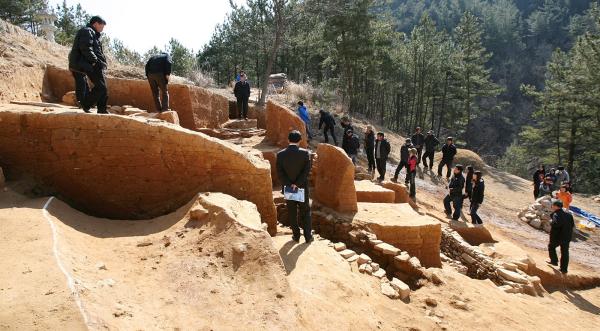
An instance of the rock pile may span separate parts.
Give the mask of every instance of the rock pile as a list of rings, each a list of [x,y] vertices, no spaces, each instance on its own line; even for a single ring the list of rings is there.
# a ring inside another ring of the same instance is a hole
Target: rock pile
[[[551,209],[552,201],[551,197],[545,196],[547,197],[542,197],[536,200],[536,202],[525,208],[519,212],[518,216],[520,220],[524,222],[537,229],[539,229],[549,233],[551,229],[550,223],[552,210]]]
[[[449,228],[444,227],[442,230],[442,244],[441,248],[444,253],[442,260],[451,259],[459,262],[467,268],[466,274],[471,277],[479,279],[490,279],[502,290],[508,293],[522,293],[534,296],[541,296],[546,292],[542,285],[539,277],[535,276],[529,276],[526,271],[535,268],[535,262],[529,258],[509,262],[503,261],[496,261],[492,258],[484,253],[479,247],[472,246],[465,241],[457,232]],[[464,268],[460,267],[459,272],[464,272]]]
[[[372,260],[367,254],[363,253],[359,255],[354,251],[350,249],[347,249],[345,243],[336,243],[331,245],[340,255],[350,263],[356,263],[359,272],[376,278],[381,281],[381,293],[392,299],[399,299],[406,300],[410,295],[410,287],[404,282],[397,278],[393,277],[391,281],[386,277],[387,273],[380,265]],[[379,249],[389,254],[398,253],[401,251],[392,246],[381,242],[376,245],[381,247]],[[415,263],[419,263],[417,258],[412,259],[416,259]],[[403,253],[407,255],[404,251]]]

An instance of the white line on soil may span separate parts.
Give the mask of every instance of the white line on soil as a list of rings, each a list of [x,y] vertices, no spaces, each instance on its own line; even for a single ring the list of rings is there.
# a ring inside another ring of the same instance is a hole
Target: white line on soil
[[[89,320],[87,314],[83,308],[83,304],[80,297],[78,292],[75,286],[75,281],[71,275],[64,266],[59,256],[58,247],[58,242],[57,229],[48,212],[47,209],[54,197],[50,197],[43,207],[43,213],[44,217],[49,224],[52,231],[53,247],[52,246],[54,256],[58,266],[67,279],[67,284],[69,288],[77,306],[80,312],[84,322],[87,328],[90,329]]]

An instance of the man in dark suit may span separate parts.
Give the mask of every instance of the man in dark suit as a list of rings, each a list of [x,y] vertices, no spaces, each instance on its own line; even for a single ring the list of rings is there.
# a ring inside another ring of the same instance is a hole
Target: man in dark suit
[[[553,212],[551,215],[551,222],[550,241],[548,247],[550,260],[547,263],[558,267],[558,257],[555,248],[560,247],[561,252],[560,265],[560,269],[563,274],[568,273],[569,253],[569,246],[572,236],[574,225],[574,220],[572,215],[564,211],[562,201],[558,200],[553,200],[552,207]]]
[[[242,118],[247,120],[248,104],[251,91],[250,83],[247,81],[247,77],[243,70],[240,74],[240,81],[237,82],[234,87],[234,94],[237,101],[238,119],[242,120]]]
[[[378,181],[382,182],[385,178],[386,171],[387,159],[391,150],[391,147],[389,143],[384,137],[384,132],[377,132],[377,139],[375,145],[375,152],[376,166],[379,173]]]
[[[299,144],[302,138],[301,132],[294,130],[288,134],[289,147],[277,153],[277,159],[276,164],[279,179],[283,186],[294,190],[301,189],[305,190],[304,202],[300,202],[288,200],[286,202],[289,220],[293,233],[292,239],[299,243],[300,233],[299,223],[302,226],[306,242],[310,243],[313,239],[311,231],[311,223],[308,180],[311,166],[310,154],[308,150],[299,148]]]

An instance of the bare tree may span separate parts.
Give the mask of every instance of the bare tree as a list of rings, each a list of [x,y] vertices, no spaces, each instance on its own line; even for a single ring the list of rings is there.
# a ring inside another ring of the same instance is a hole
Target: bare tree
[[[275,62],[278,50],[282,42],[285,32],[286,25],[285,12],[287,4],[287,0],[272,0],[272,6],[274,22],[274,35],[273,44],[268,57],[266,69],[264,73],[262,81],[263,83],[260,98],[258,105],[264,105],[268,91],[268,85],[269,77],[273,68],[274,62]]]

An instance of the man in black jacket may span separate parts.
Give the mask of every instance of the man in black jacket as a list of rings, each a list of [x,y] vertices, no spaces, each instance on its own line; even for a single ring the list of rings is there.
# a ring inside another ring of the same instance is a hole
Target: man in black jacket
[[[172,60],[169,54],[163,53],[152,56],[145,65],[145,72],[149,83],[157,112],[161,112],[168,111],[169,105],[168,83],[172,67]],[[162,95],[162,104],[159,93],[159,89]]]
[[[375,159],[374,155],[375,141],[375,134],[373,130],[372,126],[368,125],[366,129],[364,141],[364,146],[368,161],[368,170],[370,174],[374,173],[375,169]]]
[[[480,217],[477,212],[484,200],[484,194],[485,186],[481,171],[475,171],[472,178],[473,186],[471,197],[470,209],[472,224],[482,224],[482,221]]]
[[[550,261],[546,262],[552,265],[558,266],[558,257],[555,249],[560,246],[561,253],[560,264],[560,269],[563,274],[568,273],[569,253],[569,245],[572,238],[573,229],[575,225],[574,224],[573,216],[563,210],[563,203],[559,200],[553,200],[552,207],[553,212],[551,215],[551,222],[550,241],[548,246]]]
[[[247,119],[248,105],[249,98],[251,93],[250,84],[247,80],[246,74],[242,71],[240,74],[240,80],[235,85],[234,90],[234,94],[237,100],[238,119],[243,119],[241,118]]]
[[[335,120],[331,114],[322,109],[319,111],[320,115],[319,130],[321,130],[322,126],[325,125],[324,127],[324,131],[325,143],[329,142],[328,136],[328,132],[330,133],[333,139],[335,145],[337,146],[337,138],[336,138],[334,129],[336,124]]]
[[[305,190],[304,202],[300,202],[288,200],[286,202],[289,220],[293,234],[292,239],[298,243],[300,236],[300,229],[298,223],[301,224],[306,242],[309,243],[313,240],[311,226],[308,179],[311,167],[310,153],[305,149],[298,148],[302,137],[301,133],[296,130],[290,132],[288,136],[289,146],[277,154],[276,165],[279,179],[284,187],[290,188],[294,190],[300,188]]]
[[[425,138],[421,131],[422,131],[420,127],[416,127],[415,134],[411,137],[411,141],[413,145],[417,150],[417,165],[421,162],[423,146],[424,144]]]
[[[449,194],[445,197],[443,201],[446,215],[454,220],[458,220],[460,218],[463,200],[463,191],[465,184],[465,179],[462,173],[463,169],[463,165],[456,165],[453,171],[454,175],[448,186],[449,190]],[[452,213],[451,202],[454,209],[454,213]]]
[[[395,171],[395,174],[392,180],[393,182],[397,182],[398,177],[400,172],[402,168],[406,168],[406,173],[405,184],[409,185],[408,184],[409,180],[409,166],[408,162],[409,158],[409,150],[413,147],[411,139],[406,139],[405,144],[404,143],[401,147],[400,156],[400,161]]]
[[[75,36],[72,48],[69,54],[69,68],[73,75],[75,80],[76,90],[76,96],[80,105],[84,112],[89,113],[89,109],[97,104],[97,112],[101,114],[108,114],[106,109],[108,97],[108,93],[104,71],[107,67],[107,62],[105,57],[100,39],[101,35],[106,23],[100,16],[93,16],[87,26],[79,30]],[[94,86],[91,91],[88,91],[88,86],[84,76],[88,77]]]
[[[442,158],[438,166],[438,176],[441,177],[442,175],[442,171],[444,164],[447,168],[447,173],[446,177],[447,181],[450,178],[452,166],[454,158],[457,153],[457,149],[453,142],[453,137],[448,137],[445,144],[442,148]]]
[[[438,139],[433,135],[433,130],[430,130],[424,140],[425,152],[422,157],[422,160],[425,168],[427,168],[428,166],[427,162],[427,158],[429,158],[429,168],[431,171],[433,167],[433,162],[436,148],[439,144],[440,143]]]
[[[343,140],[343,144],[342,148],[347,154],[351,159],[354,165],[356,165],[357,159],[358,151],[360,147],[360,142],[358,136],[354,134],[355,133],[351,130],[347,130],[345,134],[345,139]]]
[[[374,150],[375,150],[375,156],[377,169],[380,176],[379,176],[378,180],[382,182],[385,178],[387,159],[391,150],[391,147],[389,143],[384,137],[384,132],[378,132]]]

